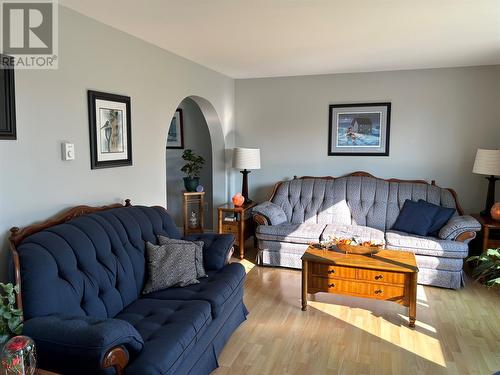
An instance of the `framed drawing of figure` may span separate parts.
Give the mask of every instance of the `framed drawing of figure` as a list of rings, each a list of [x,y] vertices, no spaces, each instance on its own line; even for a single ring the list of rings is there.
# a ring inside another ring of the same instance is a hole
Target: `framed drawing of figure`
[[[131,119],[130,110],[130,97],[88,90],[88,97],[90,139],[91,157],[91,168],[94,169],[125,166],[132,165]]]

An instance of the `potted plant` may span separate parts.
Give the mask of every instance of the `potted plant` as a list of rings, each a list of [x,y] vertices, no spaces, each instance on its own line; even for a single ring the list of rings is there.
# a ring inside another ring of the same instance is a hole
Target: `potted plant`
[[[15,308],[15,304],[16,296],[19,292],[19,285],[14,286],[10,283],[6,284],[0,283],[0,348],[13,336],[21,334],[23,326],[22,321],[22,310]]]
[[[466,262],[469,262],[475,260],[477,261],[477,265],[472,271],[472,276],[473,278],[489,287],[498,286],[500,285],[500,248],[495,249],[489,249],[481,255],[469,257]]]
[[[180,169],[188,176],[183,178],[185,187],[188,192],[192,192],[196,191],[196,187],[199,185],[199,181],[200,173],[205,162],[204,158],[200,156],[195,154],[191,149],[186,149],[182,155],[182,159],[188,162]]]

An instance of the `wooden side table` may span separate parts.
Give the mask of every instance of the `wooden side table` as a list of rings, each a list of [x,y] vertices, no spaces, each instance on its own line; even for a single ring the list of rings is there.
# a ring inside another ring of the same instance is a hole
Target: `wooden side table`
[[[481,216],[478,214],[472,214],[473,217],[477,219],[480,223],[482,227],[483,243],[482,248],[483,252],[489,248],[496,248],[500,247],[500,239],[491,238],[491,231],[500,231],[500,221],[495,220],[488,216],[488,217]]]
[[[253,207],[257,205],[255,201],[240,207],[235,206],[231,203],[227,203],[219,207],[218,208],[218,233],[232,233],[235,237],[235,244],[238,246],[240,254],[240,259],[244,259],[244,244],[246,239],[254,235],[254,224],[251,211]]]
[[[205,192],[183,192],[183,225],[184,235],[188,235],[194,233],[204,233],[204,198]],[[190,217],[191,211],[196,212],[197,216],[197,225],[194,227],[190,225]],[[190,207],[194,206],[194,210]]]

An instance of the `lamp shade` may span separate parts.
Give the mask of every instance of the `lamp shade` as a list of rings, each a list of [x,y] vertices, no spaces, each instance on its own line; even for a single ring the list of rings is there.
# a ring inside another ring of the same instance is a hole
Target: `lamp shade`
[[[233,157],[233,168],[240,169],[260,169],[260,149],[250,148],[234,148]]]
[[[487,175],[500,176],[500,150],[478,149],[477,151],[475,160],[473,168],[473,173]]]

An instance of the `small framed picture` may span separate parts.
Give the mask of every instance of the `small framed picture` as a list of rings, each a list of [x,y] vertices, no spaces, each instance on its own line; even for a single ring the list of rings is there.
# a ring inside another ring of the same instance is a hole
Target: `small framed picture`
[[[364,103],[362,104],[334,104],[329,106],[329,126],[328,155],[341,156],[389,156],[391,103]]]
[[[94,169],[125,166],[132,165],[131,119],[130,106],[130,97],[88,90],[88,97],[90,138],[91,158],[91,168]]]
[[[183,121],[183,114],[182,109],[178,108],[175,113],[171,121],[167,137],[167,144],[166,149],[184,149],[184,144]]]

